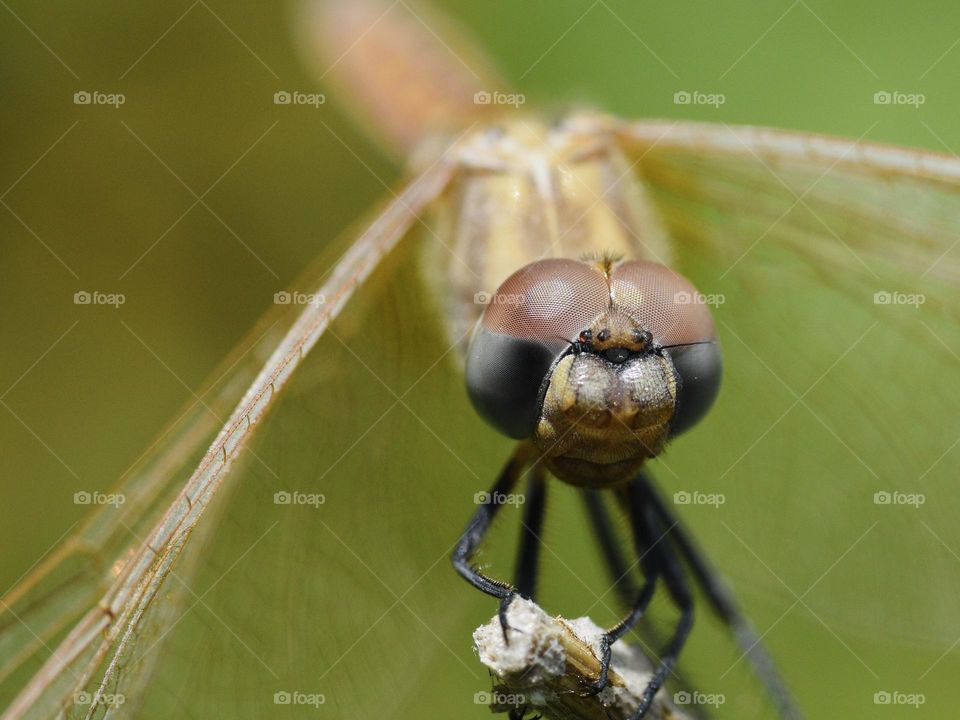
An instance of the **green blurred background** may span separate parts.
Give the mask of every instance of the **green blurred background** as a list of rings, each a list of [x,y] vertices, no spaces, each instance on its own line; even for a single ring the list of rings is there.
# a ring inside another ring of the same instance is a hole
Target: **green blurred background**
[[[0,588],[6,589],[82,516],[85,508],[64,500],[76,489],[108,491],[215,366],[303,268],[385,193],[402,172],[342,115],[333,97],[320,108],[273,105],[276,90],[320,91],[294,51],[291,7],[285,4],[196,2],[139,5],[103,2],[39,4],[11,0],[0,11],[2,115],[0,166],[0,473]],[[960,70],[960,8],[950,3],[914,5],[886,0],[829,2],[576,2],[472,3],[458,0],[442,4],[473,33],[532,105],[592,104],[621,116],[679,118],[793,128],[948,151],[960,147],[955,81]],[[811,657],[811,683],[820,678],[826,695],[845,685],[833,675],[858,671],[839,642],[834,657]],[[719,108],[673,104],[675,91],[723,92],[727,101]],[[883,90],[925,94],[920,108],[876,106],[872,94]],[[76,91],[124,94],[120,108],[74,104]],[[75,292],[123,293],[120,307],[75,305]]]

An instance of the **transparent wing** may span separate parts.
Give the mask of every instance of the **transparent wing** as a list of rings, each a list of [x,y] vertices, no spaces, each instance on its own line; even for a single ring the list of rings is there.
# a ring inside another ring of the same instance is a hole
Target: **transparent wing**
[[[635,176],[648,184],[677,244],[679,265],[714,306],[725,354],[725,380],[717,410],[700,427],[676,443],[656,469],[665,493],[714,493],[722,502],[681,494],[679,510],[760,617],[760,627],[788,665],[799,647],[815,644],[818,656],[846,665],[875,687],[895,672],[903,686],[918,687],[928,673],[956,671],[956,661],[949,653],[960,632],[960,602],[953,591],[960,577],[959,501],[954,482],[960,432],[956,411],[960,399],[960,300],[960,162],[954,158],[861,142],[751,128],[660,123],[619,125],[620,140],[634,162]],[[877,649],[892,643],[900,648],[894,652]]]
[[[61,646],[65,633],[96,607],[136,551],[139,538],[145,537],[161,515],[174,501],[183,484],[222,424],[221,419],[229,414],[292,322],[292,307],[283,307],[259,324],[238,347],[238,351],[215,372],[207,390],[197,396],[129,470],[116,489],[126,500],[120,506],[103,505],[89,515],[81,526],[35,565],[3,599],[3,613],[0,622],[0,680],[1,696],[9,700],[50,655],[86,651],[95,637]],[[72,677],[65,671],[58,679],[68,684]]]
[[[451,164],[442,160],[412,183],[389,203],[323,280],[285,297],[299,312],[285,312],[261,325],[262,332],[228,364],[212,400],[199,398],[158,442],[119,490],[127,499],[122,512],[98,512],[4,598],[5,615],[0,637],[4,660],[2,680],[16,688],[18,677],[46,658],[10,705],[3,717],[97,716],[119,709],[116,699],[128,685],[125,676],[147,619],[162,616],[161,607],[168,598],[184,594],[167,587],[168,576],[182,551],[190,545],[193,530],[205,509],[213,502],[236,459],[265,417],[265,412],[331,322],[340,313],[356,290],[415,223],[426,206],[441,193],[451,175]],[[255,463],[270,466],[251,449]]]

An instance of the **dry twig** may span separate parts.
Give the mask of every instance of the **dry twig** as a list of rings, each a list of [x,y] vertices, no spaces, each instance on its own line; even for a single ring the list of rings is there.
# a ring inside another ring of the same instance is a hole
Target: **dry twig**
[[[651,663],[638,647],[621,642],[614,644],[608,687],[595,696],[585,695],[585,690],[598,676],[600,667],[598,645],[603,630],[587,617],[570,620],[548,616],[536,603],[517,597],[508,608],[509,644],[505,642],[498,616],[474,631],[473,639],[480,659],[494,675],[494,684],[490,705],[493,712],[505,712],[518,707],[525,707],[553,720],[628,720],[635,711],[652,672]],[[688,716],[674,708],[665,691],[660,690],[644,720],[688,720]]]

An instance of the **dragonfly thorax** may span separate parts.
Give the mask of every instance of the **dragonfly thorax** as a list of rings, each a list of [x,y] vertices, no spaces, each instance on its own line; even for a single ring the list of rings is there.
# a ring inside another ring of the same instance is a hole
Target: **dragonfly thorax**
[[[591,156],[612,151],[611,139],[603,131],[605,116],[594,114],[570,115],[552,124],[533,115],[489,125],[474,132],[462,140],[457,151],[463,165],[469,169],[516,173],[535,176],[580,162]]]

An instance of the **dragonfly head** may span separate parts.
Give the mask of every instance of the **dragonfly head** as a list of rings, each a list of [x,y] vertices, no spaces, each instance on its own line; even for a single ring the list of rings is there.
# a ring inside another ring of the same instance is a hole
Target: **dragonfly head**
[[[658,455],[670,439],[689,428],[705,415],[720,388],[721,357],[710,312],[687,279],[659,264],[636,261],[550,259],[530,264],[507,279],[491,300],[474,331],[468,352],[466,376],[469,394],[478,412],[506,436],[534,441],[543,454],[545,463],[558,478],[576,485],[607,486],[629,479],[646,459]]]

